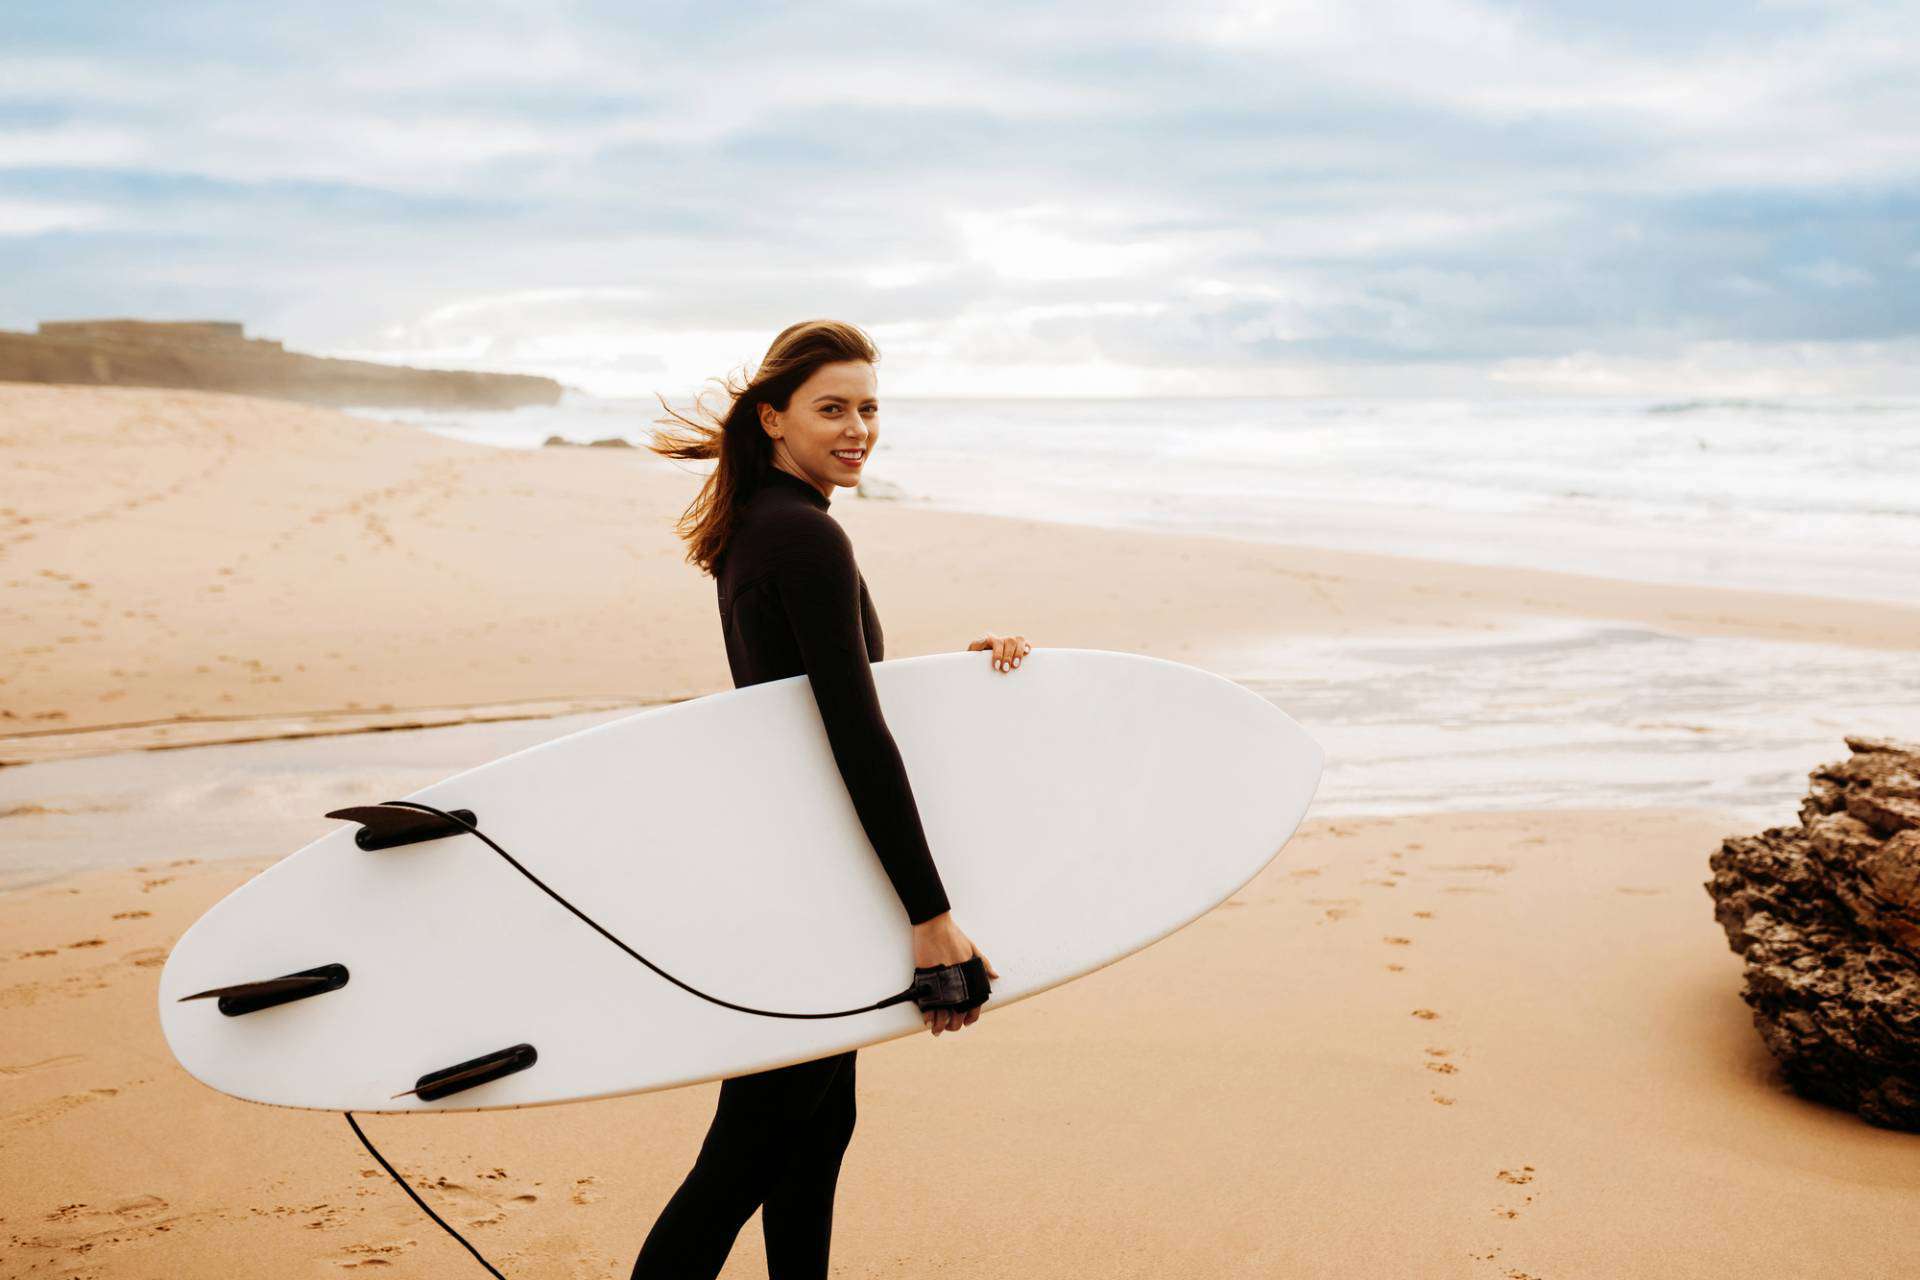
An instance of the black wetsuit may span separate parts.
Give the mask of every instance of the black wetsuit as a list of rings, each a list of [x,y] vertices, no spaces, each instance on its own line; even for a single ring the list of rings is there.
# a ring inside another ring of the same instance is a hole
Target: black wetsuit
[[[949,910],[897,746],[883,720],[869,664],[883,659],[883,632],[847,535],[828,513],[830,501],[808,482],[772,467],[765,480],[739,508],[727,546],[715,565],[718,602],[731,673],[737,688],[805,673],[856,813],[912,924]],[[661,1213],[636,1260],[632,1280],[712,1278],[718,1274],[743,1224],[761,1209],[770,1280],[813,1280],[827,1275],[833,1200],[840,1162],[855,1126],[855,1050],[722,1081],[717,1109],[694,1167]]]

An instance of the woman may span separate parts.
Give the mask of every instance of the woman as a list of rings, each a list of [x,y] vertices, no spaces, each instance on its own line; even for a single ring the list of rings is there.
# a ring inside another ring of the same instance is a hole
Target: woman
[[[869,663],[882,660],[883,632],[845,531],[828,513],[834,487],[854,487],[878,437],[875,349],[864,333],[848,324],[816,319],[783,330],[745,387],[727,386],[734,399],[723,418],[701,424],[671,410],[658,422],[692,429],[658,432],[652,448],[670,459],[716,459],[716,466],[678,524],[690,561],[714,575],[729,666],[737,688],[805,673],[856,812],[909,918],[915,967],[958,964],[979,953],[954,918],[925,839],[904,765],[880,711]],[[760,1207],[771,1280],[826,1276],[835,1184],[855,1122],[855,1054],[850,1052],[723,1080],[718,1106],[694,1167],[661,1213],[635,1261],[633,1279],[715,1277],[745,1221]],[[1011,674],[1031,647],[1022,637],[987,635],[966,647],[989,652],[993,670]],[[935,1036],[974,1024],[980,1012],[925,1011],[922,1018]]]

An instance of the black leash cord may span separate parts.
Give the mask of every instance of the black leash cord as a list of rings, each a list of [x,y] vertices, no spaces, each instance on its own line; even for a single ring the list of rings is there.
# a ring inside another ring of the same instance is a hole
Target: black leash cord
[[[703,999],[733,1010],[763,1016],[796,1019],[819,1019],[843,1017],[880,1009],[913,998],[915,988],[911,986],[903,991],[870,1005],[840,1011],[816,1013],[799,1013],[763,1010],[733,1003],[707,994],[668,974],[611,933],[541,880],[477,827],[450,813],[422,803],[400,800],[382,802],[389,807],[406,807],[431,814],[457,825],[484,842],[537,887],[625,953],[675,985]]]
[[[504,1276],[463,1236],[439,1216],[403,1178],[375,1147],[359,1126],[351,1111],[343,1113],[350,1127],[368,1152],[417,1205],[438,1225],[461,1244],[496,1280],[505,1280]]]
[[[736,1011],[764,1016],[797,1019],[840,1018],[879,1009],[913,998],[914,987],[870,1005],[838,1012],[800,1013],[763,1010],[737,1004],[706,994],[660,969],[551,888],[478,828],[447,812],[423,803],[402,800],[383,802],[392,807],[406,807],[431,814],[457,825],[480,839],[527,879],[610,942],[660,976],[698,997]],[[375,1148],[350,1111],[343,1112],[349,1125],[366,1150],[432,1221],[459,1242],[496,1280],[506,1279],[467,1239],[440,1217]]]

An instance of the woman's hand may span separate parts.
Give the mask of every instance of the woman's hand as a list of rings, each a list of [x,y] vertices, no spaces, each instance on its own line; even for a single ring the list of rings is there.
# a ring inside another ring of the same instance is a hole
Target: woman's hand
[[[915,968],[923,968],[962,963],[979,953],[967,936],[954,921],[950,911],[914,926],[912,930]],[[943,1030],[958,1030],[978,1020],[980,1009],[976,1007],[963,1013],[945,1009],[923,1010],[923,1021],[937,1037]],[[986,957],[981,955],[988,976],[995,979],[1000,976]]]
[[[1019,665],[1020,658],[1031,651],[1032,646],[1021,635],[999,636],[990,633],[967,646],[967,651],[991,650],[993,669],[1008,672]]]

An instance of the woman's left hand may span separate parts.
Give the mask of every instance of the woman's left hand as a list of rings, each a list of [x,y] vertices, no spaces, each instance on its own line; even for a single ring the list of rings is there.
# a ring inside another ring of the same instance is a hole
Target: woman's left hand
[[[999,636],[990,633],[966,646],[968,651],[991,650],[993,669],[1009,672],[1018,666],[1022,657],[1031,651],[1032,646],[1021,635]]]

